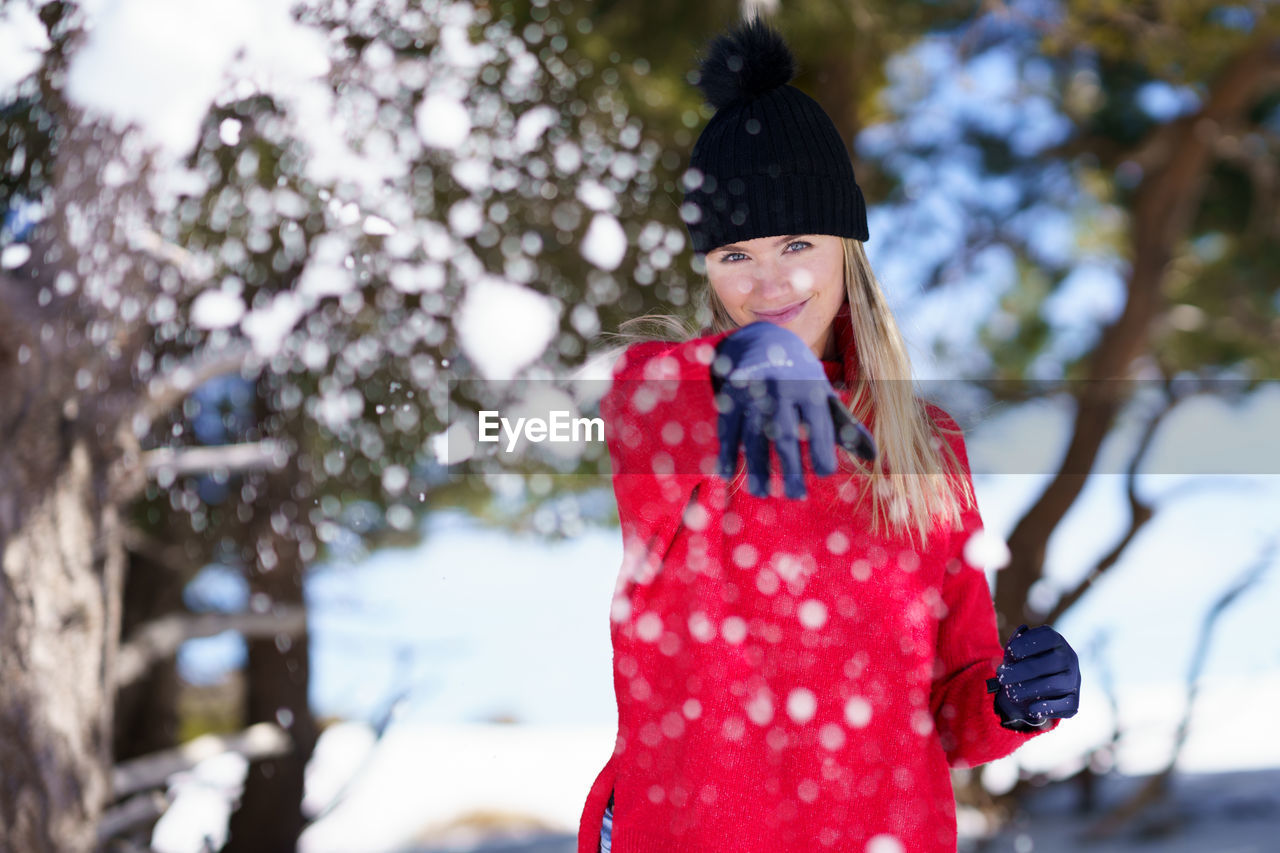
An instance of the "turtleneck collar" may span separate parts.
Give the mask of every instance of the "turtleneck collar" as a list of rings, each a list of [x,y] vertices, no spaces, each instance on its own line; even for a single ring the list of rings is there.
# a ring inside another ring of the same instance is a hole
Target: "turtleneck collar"
[[[849,301],[846,300],[841,306],[833,320],[833,333],[835,337],[835,348],[841,359],[835,360],[822,359],[822,363],[828,379],[836,386],[852,387],[858,373],[858,361],[854,344]]]

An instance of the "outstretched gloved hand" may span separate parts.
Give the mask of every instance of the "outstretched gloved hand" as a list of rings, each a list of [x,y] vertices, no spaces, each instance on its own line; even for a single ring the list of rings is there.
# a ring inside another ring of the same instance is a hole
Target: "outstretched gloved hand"
[[[819,360],[799,336],[779,325],[762,320],[746,325],[719,341],[712,367],[712,382],[718,410],[719,474],[729,480],[736,469],[739,444],[744,446],[750,494],[766,498],[770,474],[769,442],[774,442],[781,463],[786,496],[796,499],[806,497],[799,441],[800,422],[808,425],[811,462],[815,473],[824,476],[836,472],[835,444],[867,460],[875,459],[876,449],[871,433],[851,415],[833,389]]]
[[[1047,724],[1051,718],[1069,718],[1077,713],[1081,680],[1077,654],[1060,634],[1047,625],[1030,629],[1024,624],[1017,629],[1006,645],[1004,661],[997,669],[997,678],[987,680],[988,693],[995,692],[994,708],[1004,728],[1016,731],[1032,731]]]

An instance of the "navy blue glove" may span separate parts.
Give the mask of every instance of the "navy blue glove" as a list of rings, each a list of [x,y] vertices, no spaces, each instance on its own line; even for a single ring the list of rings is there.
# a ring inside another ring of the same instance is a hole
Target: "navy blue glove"
[[[816,474],[824,476],[836,472],[835,443],[866,460],[876,458],[875,442],[867,429],[853,417],[832,388],[821,363],[799,336],[776,324],[760,321],[743,326],[720,341],[712,367],[712,381],[718,412],[719,474],[729,480],[736,470],[739,444],[744,445],[750,494],[767,498],[770,473],[769,442],[774,442],[782,467],[785,495],[796,500],[806,495],[799,443],[799,426],[802,421],[808,425],[811,461]]]
[[[994,708],[1004,728],[1022,732],[1032,731],[1047,724],[1051,718],[1068,718],[1077,714],[1081,679],[1077,654],[1060,634],[1047,625],[1028,630],[1025,624],[1019,627],[1006,645],[1004,661],[997,669],[997,678],[987,680],[988,693],[995,693]]]

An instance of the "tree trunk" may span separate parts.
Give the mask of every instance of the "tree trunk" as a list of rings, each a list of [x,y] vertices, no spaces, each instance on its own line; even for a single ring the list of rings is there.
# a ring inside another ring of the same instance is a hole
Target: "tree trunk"
[[[308,701],[309,672],[308,635],[305,629],[294,637],[282,634],[273,639],[249,641],[246,671],[246,723],[277,722],[290,733],[294,748],[289,755],[257,762],[249,768],[241,801],[230,822],[227,853],[293,851],[304,824],[301,806],[304,788],[304,772],[317,738],[316,726]],[[267,474],[267,486],[257,505],[250,541],[254,543],[259,558],[250,569],[250,596],[265,595],[271,606],[284,605],[302,606],[305,562],[302,544],[311,540],[303,495],[294,491],[303,487],[295,456],[284,469]]]
[[[86,395],[76,384],[77,375],[87,364],[73,318],[56,299],[42,310],[35,301],[41,283],[0,274],[0,650],[0,849],[35,853],[91,850],[95,845],[97,820],[110,793],[111,688],[119,632],[121,579],[124,559],[118,515],[108,487],[109,463],[101,451],[112,424],[98,405],[99,385]]]
[[[179,682],[175,654],[153,664],[141,679],[120,689],[116,695],[113,758],[117,762],[173,747],[178,743],[178,708]],[[154,620],[183,610],[182,593],[186,579],[176,567],[162,565],[139,553],[129,552],[123,592],[122,639],[127,640],[133,630]]]
[[[1017,523],[1007,542],[1013,558],[1000,574],[994,597],[1001,634],[1008,635],[1020,622],[1037,623],[1044,617],[1028,603],[1030,589],[1043,575],[1048,540],[1079,495],[1101,447],[1124,401],[1105,391],[1106,380],[1127,379],[1133,362],[1148,350],[1150,328],[1162,308],[1166,267],[1188,232],[1200,202],[1204,178],[1213,161],[1213,142],[1223,128],[1233,126],[1259,96],[1259,87],[1280,63],[1280,41],[1265,37],[1228,62],[1217,77],[1201,111],[1159,127],[1143,145],[1149,167],[1133,202],[1129,235],[1132,263],[1126,286],[1126,303],[1118,319],[1104,329],[1093,355],[1078,403],[1067,454],[1052,482]]]

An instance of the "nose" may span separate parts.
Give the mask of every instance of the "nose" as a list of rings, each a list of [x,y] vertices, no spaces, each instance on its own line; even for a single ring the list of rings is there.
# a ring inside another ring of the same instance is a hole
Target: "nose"
[[[780,266],[765,263],[758,266],[753,277],[753,291],[766,303],[776,302],[792,292],[794,288]]]

